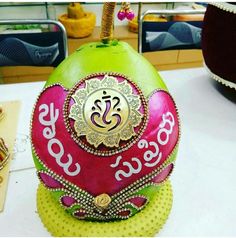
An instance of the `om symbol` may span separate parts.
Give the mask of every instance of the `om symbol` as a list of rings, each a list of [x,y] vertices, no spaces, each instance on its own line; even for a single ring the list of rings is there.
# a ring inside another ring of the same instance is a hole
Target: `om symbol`
[[[129,108],[128,103],[124,97],[121,93],[115,90],[111,89],[100,89],[91,94],[85,104],[86,111],[84,116],[87,123],[92,129],[98,132],[102,133],[106,133],[106,134],[114,132],[121,129],[126,122],[128,118],[129,114]]]

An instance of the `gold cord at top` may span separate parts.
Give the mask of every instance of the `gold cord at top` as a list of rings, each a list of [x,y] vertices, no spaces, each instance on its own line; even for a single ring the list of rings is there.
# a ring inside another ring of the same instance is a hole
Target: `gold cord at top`
[[[114,16],[114,12],[116,4],[116,2],[105,2],[103,8],[102,20],[101,27],[101,32],[100,37],[103,42],[106,43],[113,38],[113,32]]]

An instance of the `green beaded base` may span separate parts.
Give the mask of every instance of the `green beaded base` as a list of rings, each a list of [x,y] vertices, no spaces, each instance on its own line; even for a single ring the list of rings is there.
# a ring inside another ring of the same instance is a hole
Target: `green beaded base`
[[[168,180],[161,188],[145,208],[135,215],[126,220],[107,222],[94,222],[75,219],[61,208],[60,204],[56,202],[47,189],[41,184],[39,185],[37,193],[37,209],[42,222],[49,232],[54,236],[66,236],[99,237],[109,237],[146,236],[154,236],[158,233],[165,223],[171,210],[173,198],[171,184]]]

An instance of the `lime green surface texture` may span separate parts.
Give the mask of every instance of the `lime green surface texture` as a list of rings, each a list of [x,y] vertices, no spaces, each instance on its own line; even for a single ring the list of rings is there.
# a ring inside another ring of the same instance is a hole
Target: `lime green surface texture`
[[[89,43],[82,46],[59,65],[54,71],[49,78],[46,85],[51,85],[55,83],[61,83],[64,87],[69,88],[73,86],[83,78],[93,73],[108,72],[120,73],[127,76],[141,88],[145,96],[148,96],[154,89],[158,88],[167,89],[156,70],[144,57],[139,54],[128,44],[123,42],[114,41],[108,44],[104,44],[100,42]]]
[[[149,203],[144,209],[132,217],[126,220],[111,222],[94,222],[79,220],[73,217],[64,211],[42,184],[39,185],[37,193],[37,209],[42,222],[49,232],[54,236],[70,236],[77,237],[75,236],[90,237],[127,237],[142,236],[140,237],[154,236],[158,233],[165,223],[171,210],[173,196],[170,182],[168,181],[163,185],[162,185],[151,201]]]

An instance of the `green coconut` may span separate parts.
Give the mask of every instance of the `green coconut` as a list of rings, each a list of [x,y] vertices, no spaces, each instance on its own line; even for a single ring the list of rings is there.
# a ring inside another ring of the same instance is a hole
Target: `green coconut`
[[[119,74],[124,75],[137,85],[141,90],[145,98],[148,98],[156,89],[168,90],[157,71],[152,64],[136,51],[128,44],[122,41],[114,40],[109,35],[103,34],[106,30],[107,24],[102,24],[102,42],[94,42],[83,45],[68,57],[54,70],[45,84],[44,88],[51,86],[55,84],[59,84],[69,91],[71,89],[81,81],[90,75],[99,73],[104,74]],[[160,190],[161,186],[150,185],[140,190],[137,195],[144,195],[150,202],[156,193]],[[36,167],[38,171],[48,171],[39,160],[33,150],[33,156]],[[178,148],[178,143],[167,159],[169,164],[175,161]],[[62,190],[55,190],[50,192],[57,202],[64,193]],[[76,210],[80,208],[77,204],[65,210],[70,214],[73,214]],[[131,206],[132,214],[136,214],[139,210]],[[112,29],[112,24],[110,24],[110,28]],[[115,4],[113,3],[113,9]]]
[[[70,89],[81,80],[87,76],[96,73],[105,72],[120,73],[127,76],[135,83],[136,83],[143,93],[146,98],[156,89],[163,89],[168,91],[166,86],[155,68],[142,56],[135,51],[130,45],[125,42],[114,40],[108,43],[96,42],[90,43],[83,45],[61,63],[53,72],[50,76],[45,85],[47,87],[59,83],[66,88]],[[142,190],[139,194],[143,194],[151,199],[155,193],[160,189],[156,186],[149,186]],[[39,170],[46,170],[38,160],[33,151],[33,156],[36,167]],[[57,201],[64,192],[58,191],[54,191],[52,194]],[[170,162],[175,160],[177,151],[177,147],[169,159]],[[72,213],[78,207],[74,207],[72,210],[68,209],[67,212]]]
[[[111,72],[120,73],[127,76],[142,89],[144,96],[147,97],[155,89],[163,89],[168,90],[157,71],[146,59],[135,51],[130,45],[125,42],[114,40],[107,44],[99,42],[90,43],[83,45],[66,59],[56,68],[47,81],[46,86],[58,83],[62,84],[66,88],[71,88],[82,79],[90,74],[102,72]]]

